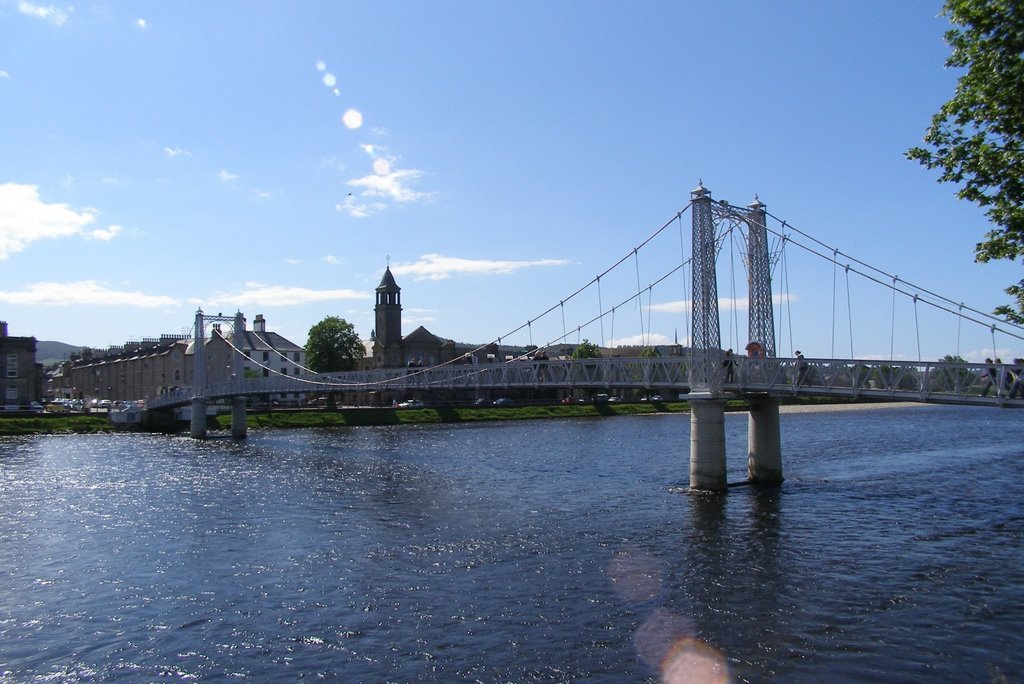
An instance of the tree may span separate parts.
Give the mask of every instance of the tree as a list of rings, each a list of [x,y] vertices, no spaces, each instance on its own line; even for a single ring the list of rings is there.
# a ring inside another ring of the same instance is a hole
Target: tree
[[[601,358],[602,356],[600,349],[596,344],[592,343],[587,339],[584,339],[581,343],[577,345],[572,354],[571,358],[576,359]]]
[[[945,66],[966,70],[959,79],[955,93],[933,117],[924,139],[929,148],[915,147],[907,152],[907,157],[930,169],[941,169],[939,181],[959,184],[958,197],[975,203],[986,210],[986,215],[995,226],[975,248],[976,261],[987,262],[993,259],[1013,260],[1024,255],[1024,83],[1024,8],[1018,0],[946,0],[943,11],[954,26],[944,36],[952,51]],[[998,307],[994,312],[1017,324],[1024,324],[1024,283],[1024,279],[1005,289],[1015,300],[1015,305]]]
[[[316,372],[331,372],[355,370],[356,360],[365,357],[365,349],[352,324],[337,316],[329,316],[313,326],[309,331],[306,346],[307,364],[310,369]]]

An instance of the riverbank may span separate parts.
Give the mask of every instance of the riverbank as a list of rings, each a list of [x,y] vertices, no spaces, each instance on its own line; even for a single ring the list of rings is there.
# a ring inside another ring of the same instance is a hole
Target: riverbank
[[[689,413],[689,403],[684,401],[669,402],[609,403],[504,407],[427,407],[419,409],[377,408],[346,408],[311,410],[279,410],[247,413],[247,426],[252,429],[267,428],[295,428],[474,422],[565,418],[594,418],[616,416]],[[34,416],[0,416],[0,436],[44,434],[84,434],[114,432],[115,428],[106,415],[73,414],[43,414]],[[781,412],[817,411],[912,405],[905,402],[854,401],[811,397],[795,397],[784,400]],[[212,419],[211,429],[230,429],[230,415],[222,414]],[[728,400],[726,411],[746,411],[747,405],[743,400]]]

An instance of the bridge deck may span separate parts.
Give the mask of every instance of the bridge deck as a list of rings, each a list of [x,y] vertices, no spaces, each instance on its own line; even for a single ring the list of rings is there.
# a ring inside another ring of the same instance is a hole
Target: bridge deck
[[[690,392],[688,357],[657,357],[568,360],[527,360],[490,364],[452,364],[428,368],[390,369],[287,377],[283,376],[223,383],[206,387],[195,395],[189,387],[147,399],[147,409],[166,409],[188,405],[193,398],[213,399],[241,396],[293,393],[364,392],[378,391],[427,393],[440,390],[574,389],[614,393],[628,389],[668,394],[674,398]],[[779,397],[805,395],[867,398],[951,404],[1024,407],[1024,385],[1010,367],[970,364],[834,359],[807,359],[799,364],[792,359],[737,357],[730,378],[723,367],[720,391],[716,387],[715,395],[766,394]]]

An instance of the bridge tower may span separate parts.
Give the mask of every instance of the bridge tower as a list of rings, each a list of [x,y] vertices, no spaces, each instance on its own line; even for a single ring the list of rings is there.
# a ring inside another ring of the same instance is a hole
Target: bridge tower
[[[722,490],[727,486],[726,474],[724,414],[725,399],[717,284],[716,259],[718,248],[718,224],[726,221],[746,228],[747,243],[749,315],[748,324],[751,341],[759,342],[769,356],[773,356],[775,347],[765,206],[757,199],[743,211],[724,202],[714,204],[709,190],[700,183],[691,193],[692,231],[692,328],[689,370],[691,418],[690,469],[690,487],[700,489]],[[748,476],[751,481],[766,482],[782,481],[778,401],[766,396],[751,397],[748,431]]]
[[[231,436],[238,438],[245,437],[247,431],[245,409],[245,398],[241,394],[241,387],[244,377],[242,353],[238,350],[244,349],[245,320],[240,310],[232,317],[219,315],[205,317],[201,308],[196,312],[193,342],[193,370],[190,427],[190,436],[200,440],[207,436],[207,404],[206,395],[207,357],[205,349],[205,325],[207,321],[232,322],[234,327],[232,343],[236,351],[232,354],[231,376],[239,391],[239,395],[232,398]]]

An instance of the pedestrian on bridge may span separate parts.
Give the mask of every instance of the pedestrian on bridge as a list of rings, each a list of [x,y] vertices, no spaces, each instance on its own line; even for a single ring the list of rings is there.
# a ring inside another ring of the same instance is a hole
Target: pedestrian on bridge
[[[1021,375],[1024,373],[1024,359],[1016,357],[1013,361],[1013,367],[1007,371],[1008,378],[1012,378],[1008,394],[1008,398],[1017,398],[1018,393],[1024,392],[1024,386]]]
[[[802,385],[806,380],[809,368],[808,364],[800,351],[796,351],[795,356],[796,356],[798,373],[797,378],[797,386]]]
[[[998,372],[991,358],[986,357],[985,362],[987,367],[986,374],[984,377],[984,384],[980,396],[983,397],[987,396],[993,386],[997,387],[997,396],[998,394],[998,385],[997,381],[998,377]]]
[[[725,371],[725,382],[730,383],[734,382],[734,373],[735,361],[732,348],[730,348],[725,353],[725,357],[723,363],[723,367]]]

